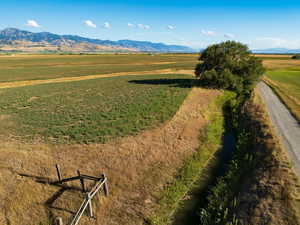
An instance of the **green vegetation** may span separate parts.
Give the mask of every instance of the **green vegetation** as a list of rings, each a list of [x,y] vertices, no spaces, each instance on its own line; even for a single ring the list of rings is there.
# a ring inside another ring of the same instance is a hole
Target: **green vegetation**
[[[186,75],[150,75],[153,79],[161,79],[161,85],[149,82],[149,74],[148,76],[134,76],[135,82],[131,82],[134,77],[119,77],[87,80],[76,82],[61,83],[31,86],[1,90],[0,109],[0,118],[1,136],[11,135],[29,139],[43,138],[51,142],[74,142],[79,143],[100,142],[104,142],[112,138],[135,134],[144,129],[152,127],[171,118],[180,106],[190,90],[188,87],[193,77]],[[185,88],[177,85],[176,79],[178,79],[186,85]],[[168,82],[164,82],[168,78]]]
[[[300,54],[295,54],[297,55],[293,55],[292,58],[293,59],[298,59],[299,61],[300,57]]]
[[[199,59],[203,62],[197,65],[195,72],[196,76],[200,79],[202,83],[219,88],[232,90],[236,92],[240,95],[245,95],[249,96],[256,83],[264,72],[265,71],[262,64],[261,60],[251,55],[251,53],[246,45],[237,42],[231,41],[227,41],[222,43],[212,45],[203,51]]]
[[[250,175],[252,170],[256,164],[254,159],[255,153],[251,151],[255,140],[254,137],[253,132],[251,132],[245,127],[239,125],[237,138],[236,149],[233,153],[233,158],[229,164],[227,169],[225,175],[219,178],[216,184],[212,187],[208,196],[207,197],[207,205],[199,210],[200,220],[200,225],[212,225],[210,224],[219,225],[235,225],[240,224],[234,212],[235,212],[237,206],[237,201],[236,197],[239,190],[240,190],[241,184],[245,178],[244,174]]]
[[[226,128],[232,130],[236,137],[236,148],[233,154],[232,159],[228,165],[226,172],[216,183],[211,189],[207,197],[207,202],[205,206],[201,208],[199,212],[200,216],[200,224],[205,225],[235,225],[239,224],[234,212],[236,205],[236,195],[244,178],[243,174],[249,174],[253,168],[253,159],[254,155],[251,148],[254,141],[254,133],[248,130],[249,124],[242,110],[251,95],[252,91],[260,77],[265,71],[261,60],[251,55],[247,46],[233,41],[228,41],[220,44],[209,46],[203,53],[200,58],[204,62],[197,65],[195,73],[205,84],[220,88],[233,90],[237,94],[238,98],[229,100],[225,105],[224,110],[226,117]]]
[[[0,57],[0,82],[43,79],[78,76],[113,73],[120,72],[128,72],[156,70],[163,69],[171,69],[175,70],[180,69],[188,69],[192,70],[196,64],[196,55],[160,55],[138,54],[125,55],[103,54],[101,55],[28,55],[4,56]]]
[[[268,71],[266,74],[266,81],[273,89],[283,101],[299,121],[300,119],[300,64],[299,67],[295,68],[274,70],[275,71]]]
[[[203,176],[203,172],[209,161],[213,156],[216,151],[221,147],[222,138],[224,131],[224,117],[222,111],[223,106],[227,101],[235,96],[232,92],[227,92],[222,95],[218,97],[216,101],[211,103],[207,111],[205,112],[209,120],[208,124],[203,132],[200,137],[202,141],[201,146],[199,146],[198,150],[191,158],[187,159],[182,168],[178,171],[177,175],[174,180],[163,192],[164,193],[159,193],[159,201],[160,207],[156,210],[155,214],[151,219],[151,224],[166,224],[170,223],[171,218],[174,212],[177,208],[182,198],[190,189],[192,185],[199,177]]]

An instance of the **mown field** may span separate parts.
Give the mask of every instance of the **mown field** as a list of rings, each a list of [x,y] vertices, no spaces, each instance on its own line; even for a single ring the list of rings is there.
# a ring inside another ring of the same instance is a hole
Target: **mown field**
[[[106,54],[104,55],[26,55],[4,56],[0,56],[0,82],[43,79],[91,75],[124,72],[144,71],[166,69],[178,70],[185,69],[194,69],[198,55],[188,55],[183,54],[176,55],[172,54],[160,55],[143,54],[121,55]]]
[[[300,60],[294,60],[289,58],[285,60],[277,59],[265,60],[265,64],[268,69],[266,73],[265,79],[268,83],[285,103],[294,115],[300,120]]]
[[[0,94],[0,114],[1,118],[0,123],[1,136],[23,137],[29,139],[41,138],[53,142],[74,142],[79,143],[104,142],[113,138],[136,134],[140,131],[152,127],[169,119],[175,114],[190,90],[189,85],[192,77],[187,75],[153,75],[149,76],[144,76],[104,78],[72,82],[31,86],[25,87],[7,89],[3,89]]]

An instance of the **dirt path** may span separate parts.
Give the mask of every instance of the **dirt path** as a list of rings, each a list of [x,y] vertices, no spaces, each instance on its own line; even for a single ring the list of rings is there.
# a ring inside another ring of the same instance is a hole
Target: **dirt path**
[[[64,191],[56,187],[35,182],[37,177],[50,177],[55,178],[55,163],[60,163],[63,176],[75,175],[76,169],[80,168],[83,173],[94,175],[105,172],[109,179],[110,197],[96,201],[97,220],[90,220],[85,217],[79,223],[83,225],[92,224],[111,225],[140,225],[144,223],[144,219],[150,214],[157,203],[156,196],[171,179],[187,157],[193,154],[199,145],[199,132],[206,123],[205,113],[210,102],[218,95],[219,91],[194,88],[190,93],[179,110],[171,120],[157,128],[142,132],[136,136],[125,137],[109,143],[103,144],[81,145],[48,145],[41,143],[28,144],[9,141],[0,144],[0,225],[26,225],[34,222],[46,224],[47,219],[62,215],[64,221],[71,216],[80,204],[81,197],[69,191]]]
[[[271,120],[286,149],[288,150],[289,156],[294,165],[297,174],[300,176],[300,127],[298,121],[294,118],[286,107],[267,84],[263,82],[258,83],[258,88],[265,103],[267,107],[267,110],[271,118]]]
[[[55,83],[68,82],[85,80],[101,78],[115,77],[122,76],[144,75],[167,74],[194,74],[194,70],[180,70],[165,69],[161,70],[143,71],[128,72],[124,72],[105,74],[100,74],[83,76],[69,77],[56,78],[52,79],[38,80],[27,80],[23,81],[5,82],[0,83],[0,89],[9,88],[13,88],[18,87],[35,85],[44,84]]]

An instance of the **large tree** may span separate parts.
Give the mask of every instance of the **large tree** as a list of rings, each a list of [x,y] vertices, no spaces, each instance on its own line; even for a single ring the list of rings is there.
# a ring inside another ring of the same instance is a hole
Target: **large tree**
[[[215,44],[208,47],[202,52],[199,58],[201,62],[196,66],[195,73],[200,80],[206,84],[219,88],[234,90],[239,94],[250,94],[254,86],[261,76],[265,71],[261,60],[254,56],[252,56],[250,51],[247,46],[238,42],[232,41],[227,41],[219,44]]]

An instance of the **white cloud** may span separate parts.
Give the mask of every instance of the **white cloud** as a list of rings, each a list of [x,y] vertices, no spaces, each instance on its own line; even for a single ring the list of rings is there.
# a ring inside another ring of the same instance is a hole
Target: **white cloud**
[[[131,23],[128,23],[127,26],[130,27],[135,27],[135,25]]]
[[[83,22],[85,23],[84,24],[89,27],[96,28],[97,27],[96,24],[94,24],[91,20],[87,20]]]
[[[170,25],[169,25],[166,27],[170,30],[174,30],[176,28],[174,26]]]
[[[201,33],[206,36],[214,36],[217,34],[213,31],[205,30],[202,30]]]
[[[30,27],[34,27],[37,28],[41,26],[34,20],[28,20],[26,24],[26,25]]]
[[[233,34],[227,33],[223,35],[225,36],[224,37],[228,39],[232,39],[236,36]]]
[[[149,25],[139,24],[137,26],[142,29],[150,29],[150,26]]]
[[[105,22],[103,25],[104,28],[109,29],[111,28],[111,24],[109,22]]]

